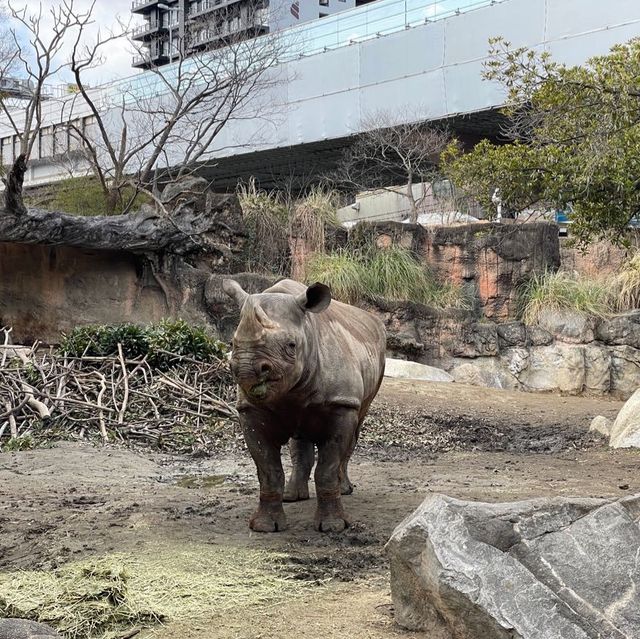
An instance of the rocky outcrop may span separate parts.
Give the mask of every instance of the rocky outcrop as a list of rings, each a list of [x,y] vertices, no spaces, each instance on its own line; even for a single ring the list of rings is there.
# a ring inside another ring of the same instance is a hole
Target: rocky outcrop
[[[640,572],[637,565],[640,552],[640,496],[613,502],[594,499],[540,499],[516,503],[494,504],[461,501],[442,495],[433,495],[397,527],[386,547],[391,563],[391,585],[396,621],[405,628],[422,631],[431,639],[631,639],[640,636]]]
[[[614,448],[627,448],[631,447],[640,448],[640,387],[624,405],[610,429],[610,446]]]
[[[640,348],[620,344],[627,336],[633,344],[640,314],[636,312],[599,322],[569,313],[546,314],[543,325],[527,326],[517,320],[505,323],[477,322],[472,313],[460,311],[438,311],[418,304],[380,301],[370,309],[379,314],[385,323],[388,334],[388,348],[391,355],[446,369],[459,383],[538,392],[563,392],[569,394],[608,394],[627,399],[640,385]]]
[[[194,323],[205,324],[211,321],[205,302],[205,284],[216,273],[235,273],[243,268],[246,248],[242,213],[236,196],[211,194],[206,180],[190,178],[166,187],[161,196],[163,211],[146,206],[138,213],[128,215],[87,217],[68,215],[53,211],[29,210],[23,214],[0,210],[0,326],[13,326],[13,339],[19,343],[30,343],[34,341],[56,342],[62,333],[78,325],[90,323],[150,322],[166,317],[181,317]]]
[[[560,252],[557,225],[544,222],[511,225],[507,224],[472,224],[431,227],[393,222],[381,222],[376,224],[359,225],[353,233],[370,235],[366,240],[380,246],[396,245],[410,249],[432,269],[439,280],[462,285],[474,295],[482,315],[492,320],[503,320],[515,316],[518,304],[517,289],[532,273],[558,269],[560,265]]]
[[[0,619],[0,639],[52,639],[61,636],[53,629],[43,624],[32,621],[21,619]]]

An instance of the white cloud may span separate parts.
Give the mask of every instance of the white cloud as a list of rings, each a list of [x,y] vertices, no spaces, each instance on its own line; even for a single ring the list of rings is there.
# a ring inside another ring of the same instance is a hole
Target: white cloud
[[[121,38],[105,45],[102,50],[104,61],[99,67],[89,70],[86,75],[86,81],[93,86],[108,83],[117,78],[135,74],[136,70],[131,67],[131,63],[134,50],[130,42],[125,38]],[[118,32],[120,28],[118,20],[126,24],[133,21],[131,13],[131,0],[96,0],[93,11],[93,23],[87,31],[84,41],[88,43],[94,42],[97,38],[99,31],[104,34],[110,31]],[[43,38],[49,37],[52,24],[52,18],[50,10],[60,4],[59,0],[42,0]],[[19,9],[27,6],[27,13],[36,13],[39,9],[34,1],[12,0],[11,5],[15,8]],[[91,0],[74,0],[74,6],[80,11],[87,11],[92,4]],[[72,43],[71,39],[65,46],[62,54],[64,61],[69,58]],[[73,81],[69,73],[63,74],[55,80],[62,83]]]

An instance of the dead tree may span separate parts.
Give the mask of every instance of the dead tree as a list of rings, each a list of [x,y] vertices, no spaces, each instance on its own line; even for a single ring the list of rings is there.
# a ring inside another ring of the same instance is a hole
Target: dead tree
[[[47,98],[46,83],[68,65],[62,52],[66,40],[74,35],[74,31],[82,31],[91,18],[91,12],[79,12],[74,9],[74,0],[66,0],[63,4],[49,9],[51,24],[45,29],[41,3],[36,14],[30,14],[26,7],[18,9],[9,4],[10,17],[20,26],[20,37],[15,29],[10,29],[10,39],[4,43],[12,52],[5,60],[5,70],[12,68],[18,72],[29,89],[29,96],[18,109],[13,108],[10,100],[0,98],[0,108],[19,140],[19,151],[3,180],[5,184],[5,206],[21,213],[25,212],[22,196],[22,186],[27,164],[39,135],[43,116],[43,101]],[[23,44],[25,33],[28,44]]]
[[[265,91],[281,80],[276,68],[292,43],[272,36],[250,39],[214,32],[223,25],[209,25],[207,38],[219,44],[218,49],[194,48],[187,57],[182,46],[171,64],[151,69],[144,74],[117,81],[117,86],[91,89],[86,81],[87,71],[102,64],[105,45],[126,35],[126,27],[99,35],[97,40],[87,43],[87,30],[92,21],[95,0],[86,12],[77,11],[73,0],[61,0],[61,4],[51,9],[54,25],[52,39],[43,41],[41,13],[30,16],[24,10],[11,12],[32,37],[28,46],[22,47],[16,37],[18,56],[33,84],[33,96],[27,107],[25,117],[18,117],[8,107],[4,110],[21,142],[20,153],[23,162],[29,159],[42,122],[42,105],[45,81],[66,65],[74,76],[75,94],[60,99],[57,130],[67,132],[77,143],[77,151],[98,181],[105,197],[105,212],[129,211],[139,191],[145,191],[157,198],[156,184],[159,174],[166,183],[188,175],[211,159],[212,152],[222,150],[217,140],[222,129],[234,120],[248,120],[255,129],[259,122],[272,121],[277,115],[274,105],[265,104]],[[76,113],[87,113],[87,106],[94,120],[89,130],[80,124]],[[72,51],[65,63],[58,62],[62,42]],[[17,190],[15,196],[7,192],[7,201],[22,208]],[[20,177],[17,173],[7,184],[17,185]],[[252,144],[259,142],[258,130]],[[127,186],[130,195],[124,202]]]
[[[343,188],[353,191],[374,190],[385,190],[404,196],[407,201],[411,222],[417,222],[421,205],[429,193],[426,185],[442,177],[437,168],[440,155],[452,138],[446,131],[415,120],[416,116],[410,112],[402,110],[393,114],[380,112],[371,115],[362,123],[366,131],[357,135],[353,144],[346,149],[332,180]],[[414,186],[423,185],[417,195]],[[397,188],[405,184],[404,192]]]
[[[216,142],[223,128],[233,121],[250,120],[252,125],[277,118],[277,111],[263,99],[268,89],[281,81],[279,73],[275,68],[281,61],[287,47],[281,39],[270,37],[248,39],[223,33],[221,24],[207,24],[206,29],[207,39],[219,43],[218,49],[203,48],[186,55],[187,46],[178,46],[172,64],[150,68],[145,75],[132,78],[129,84],[121,83],[119,92],[94,92],[87,87],[84,80],[86,70],[100,63],[103,46],[115,36],[104,38],[89,46],[83,45],[79,33],[74,44],[71,57],[71,67],[78,90],[77,99],[86,103],[95,119],[94,131],[90,134],[70,121],[68,126],[79,139],[92,172],[102,187],[110,213],[120,199],[121,210],[127,211],[139,190],[156,194],[155,186],[159,177],[164,181],[174,181],[191,174],[209,160],[213,151],[223,149]],[[121,201],[126,186],[134,186],[134,193],[127,203]],[[186,36],[192,45],[197,32],[194,27]],[[255,13],[249,12],[245,19],[252,19]]]

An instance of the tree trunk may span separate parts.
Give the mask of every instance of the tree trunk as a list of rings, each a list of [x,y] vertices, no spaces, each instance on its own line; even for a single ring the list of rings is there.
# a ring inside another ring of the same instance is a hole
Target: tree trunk
[[[124,250],[140,254],[146,254],[163,252],[181,255],[229,252],[234,237],[242,236],[244,232],[238,199],[233,195],[222,195],[207,193],[205,206],[183,206],[176,215],[161,216],[148,207],[141,212],[124,215],[85,217],[38,209],[19,209],[6,207],[4,211],[0,210],[0,242],[12,242],[76,247],[89,249]]]
[[[17,215],[25,215],[27,211],[23,199],[23,188],[24,176],[27,169],[26,158],[24,154],[20,154],[12,166],[6,178],[3,180],[5,184],[5,190],[4,197],[6,209],[13,212]]]
[[[418,220],[418,210],[414,196],[413,191],[413,181],[411,176],[409,176],[407,184],[407,197],[409,201],[410,207],[410,223],[416,224]]]

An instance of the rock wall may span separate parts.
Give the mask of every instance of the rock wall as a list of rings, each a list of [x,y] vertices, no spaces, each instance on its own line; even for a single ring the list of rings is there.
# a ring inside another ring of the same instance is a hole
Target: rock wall
[[[172,315],[177,311],[180,295],[188,319],[195,319],[188,301],[193,292],[190,288],[180,292],[161,275],[155,275],[150,263],[146,258],[122,251],[105,251],[27,244],[0,243],[0,324],[13,327],[14,341],[29,343],[36,340],[54,343],[62,332],[77,325],[91,323],[148,322]]]
[[[380,304],[373,310],[381,316],[387,328],[389,350],[393,356],[417,361],[445,369],[459,382],[483,386],[539,392],[561,392],[569,394],[609,395],[627,399],[640,385],[640,310],[599,322],[579,315],[557,313],[544,316],[539,325],[527,326],[518,321],[500,323],[477,321],[471,313],[443,313],[420,305],[396,302]]]
[[[629,249],[614,245],[608,241],[600,241],[592,244],[584,250],[572,246],[572,237],[560,238],[561,269],[567,271],[574,271],[583,275],[600,277],[617,272],[628,258]],[[633,249],[640,247],[640,229],[633,229],[628,235],[629,246]]]
[[[503,320],[516,315],[518,302],[518,288],[532,273],[558,269],[560,265],[560,249],[557,225],[546,222],[519,224],[470,224],[455,226],[439,226],[430,227],[392,222],[384,222],[374,224],[360,225],[351,232],[350,241],[357,243],[361,241],[374,243],[380,247],[396,245],[413,250],[435,273],[440,280],[465,286],[475,301],[478,315],[494,320]],[[362,240],[358,239],[359,234],[365,236]]]

